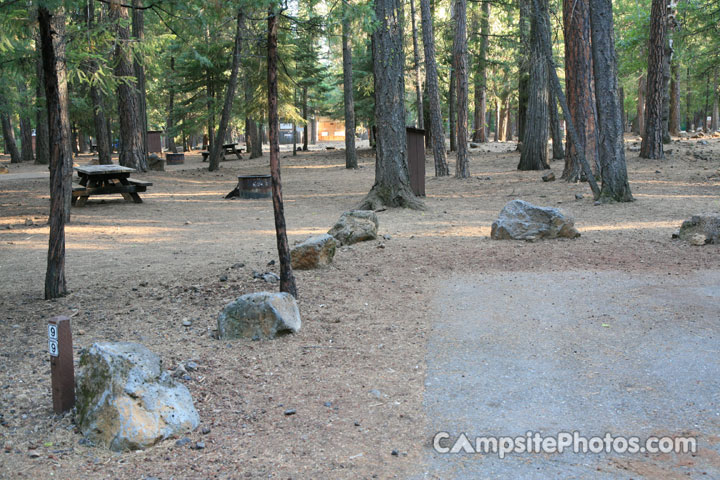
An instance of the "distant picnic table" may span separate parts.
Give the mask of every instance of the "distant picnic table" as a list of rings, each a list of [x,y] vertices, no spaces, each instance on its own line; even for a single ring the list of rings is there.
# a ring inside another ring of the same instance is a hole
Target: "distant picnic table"
[[[223,144],[223,159],[225,155],[235,155],[238,160],[242,160],[241,154],[243,150],[242,148],[239,148],[237,143],[231,143],[227,144]],[[203,157],[203,162],[209,161],[208,160],[210,153],[209,151],[202,151],[201,153]]]
[[[136,171],[135,169],[118,165],[84,165],[73,168],[77,171],[79,178],[79,184],[73,184],[72,203],[78,207],[83,206],[92,195],[101,195],[120,194],[128,201],[136,203],[143,203],[137,192],[145,192],[148,186],[152,186],[151,182],[130,178],[130,174]]]

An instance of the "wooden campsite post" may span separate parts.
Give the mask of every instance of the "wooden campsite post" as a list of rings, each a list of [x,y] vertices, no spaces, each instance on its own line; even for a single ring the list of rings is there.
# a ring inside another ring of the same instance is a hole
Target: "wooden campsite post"
[[[51,381],[54,412],[59,414],[72,409],[75,404],[75,388],[73,359],[72,338],[69,318],[64,316],[56,316],[49,320],[48,327],[48,347],[51,363]]]

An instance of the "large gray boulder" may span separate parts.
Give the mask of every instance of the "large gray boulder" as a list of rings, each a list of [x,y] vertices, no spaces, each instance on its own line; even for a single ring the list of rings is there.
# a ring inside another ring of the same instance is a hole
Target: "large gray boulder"
[[[502,210],[497,220],[492,224],[491,239],[502,239],[533,240],[558,237],[575,238],[581,235],[574,227],[574,220],[569,216],[564,215],[560,210],[550,207],[542,207],[536,206],[522,200],[517,199],[507,203]]]
[[[703,244],[720,244],[720,214],[701,214],[692,216],[691,219],[683,222],[677,235],[681,239],[690,241],[695,244],[700,245],[700,236],[704,237]]]
[[[328,234],[323,234],[311,237],[294,247],[290,252],[292,268],[301,270],[314,269],[331,263],[336,251],[337,242],[334,237]]]
[[[294,297],[287,293],[258,292],[244,295],[225,306],[218,318],[218,338],[223,339],[248,338],[256,340],[263,339],[271,339],[282,333],[297,333],[301,327],[301,320],[299,310]]]
[[[329,230],[328,234],[332,236],[342,245],[348,245],[363,241],[373,240],[377,238],[377,232],[379,225],[377,217],[374,211],[370,210],[352,210],[344,212],[334,226]]]
[[[76,379],[77,413],[76,419],[82,434],[92,442],[117,451],[145,449],[170,436],[195,429],[199,423],[199,417],[188,389],[174,380],[169,372],[163,370],[160,358],[142,345],[134,343],[106,343],[96,343],[80,352],[79,371]]]

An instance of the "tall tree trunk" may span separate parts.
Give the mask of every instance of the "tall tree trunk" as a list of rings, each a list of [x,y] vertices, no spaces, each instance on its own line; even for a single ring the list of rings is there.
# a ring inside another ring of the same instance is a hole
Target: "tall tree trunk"
[[[350,41],[350,14],[347,8],[347,0],[341,0],[343,5],[342,36],[343,76],[344,111],[345,123],[345,152],[346,168],[351,169],[358,169],[357,155],[355,145],[355,117],[353,91],[352,66],[352,51]]]
[[[232,107],[238,80],[238,74],[241,61],[242,43],[242,35],[245,30],[244,23],[243,9],[239,9],[237,14],[236,29],[232,61],[231,72],[227,88],[219,127],[217,133],[217,141],[213,144],[210,152],[209,167],[209,171],[214,171],[218,169],[224,152],[222,145],[225,139],[232,112]]]
[[[489,28],[490,2],[487,0],[482,1],[482,9],[480,21],[480,33],[481,35],[478,56],[476,62],[475,83],[474,87],[475,89],[474,98],[475,104],[473,141],[483,143],[487,141],[486,134],[487,136],[486,114],[487,108],[487,80],[486,71]]]
[[[426,77],[426,84],[429,102],[430,130],[431,141],[433,152],[436,176],[449,176],[449,170],[446,158],[444,130],[438,83],[438,78],[435,54],[435,48],[432,13],[430,7],[430,0],[420,0]]]
[[[671,65],[670,101],[669,124],[668,128],[671,135],[676,136],[680,135],[680,106],[679,71],[679,66],[677,60],[674,60]]]
[[[636,121],[634,123],[633,133],[643,136],[645,131],[645,114],[646,100],[647,82],[647,78],[644,73],[638,80],[637,109]]]
[[[32,105],[34,102],[29,101],[27,93],[27,88],[23,80],[21,80],[17,83],[19,96],[20,95],[22,107],[19,118],[20,135],[21,145],[21,161],[26,162],[32,162],[34,159],[32,143],[32,127],[31,120],[24,111],[26,105]]]
[[[573,123],[578,135],[578,142],[583,149],[584,155],[596,174],[598,173],[597,119],[591,48],[591,34],[589,12],[589,4],[591,0],[563,0],[563,10],[565,49],[565,78],[567,101]],[[565,156],[565,163],[562,178],[570,182],[576,182],[585,178],[581,164],[572,142],[568,135]]]
[[[612,0],[591,0],[590,8],[593,66],[595,80],[599,135],[599,155],[602,181],[601,199],[624,202],[633,201],[627,175],[621,114],[618,97],[618,85],[613,22]]]
[[[258,125],[254,120],[250,119],[250,130],[251,144],[252,150],[250,154],[250,159],[262,157],[262,141],[260,129]]]
[[[559,81],[553,59],[552,52],[552,46],[550,42],[550,34],[549,19],[547,15],[543,14],[540,6],[538,0],[533,0],[535,15],[538,25],[541,30],[541,53],[545,59],[549,74],[550,89],[552,88],[560,104],[565,121],[568,134],[577,152],[595,199],[599,199],[602,194],[596,182],[591,168],[578,141],[578,135],[574,127],[567,101]]]
[[[48,111],[50,143],[51,147],[50,170],[50,211],[49,222],[50,226],[49,243],[44,296],[46,300],[63,296],[68,292],[65,277],[65,224],[69,219],[65,204],[71,193],[71,170],[72,156],[70,152],[68,112],[64,110],[68,107],[67,86],[64,69],[58,71],[58,65],[64,65],[64,60],[56,54],[56,45],[61,44],[64,40],[53,39],[53,33],[60,35],[64,34],[64,28],[55,28],[60,25],[64,26],[64,15],[58,15],[53,17],[46,7],[38,7],[38,14],[40,42],[41,46],[46,99]]]
[[[660,159],[664,158],[663,145],[663,120],[662,116],[664,93],[664,70],[667,17],[666,0],[652,0],[648,64],[647,83],[646,116],[645,132],[642,139],[640,154],[642,158]]]
[[[99,164],[112,164],[109,140],[108,123],[105,115],[104,100],[104,94],[97,84],[93,83],[90,87],[90,95],[93,111],[93,119]],[[86,10],[86,19],[88,32],[92,31],[94,27],[95,6],[93,1],[89,1]],[[88,63],[88,72],[93,76],[98,70],[98,63],[92,58]],[[88,39],[88,47],[92,46],[90,39]]]
[[[518,170],[540,170],[549,168],[547,147],[548,139],[549,113],[548,108],[549,103],[548,86],[548,66],[543,54],[543,45],[550,42],[549,33],[547,38],[543,38],[544,29],[539,28],[539,22],[546,21],[549,25],[547,6],[547,0],[539,0],[539,13],[543,19],[538,19],[536,15],[532,15],[530,34],[531,39],[529,93],[524,132],[522,136],[522,143],[520,161],[518,165]]]
[[[416,13],[414,0],[410,0],[413,48],[416,97],[417,123],[419,129],[424,129],[424,116],[423,91],[421,81],[421,70],[420,63],[421,63],[419,51],[417,30],[416,23]]]
[[[691,80],[690,67],[688,66],[686,70],[686,99],[685,122],[685,130],[689,133],[692,129],[691,124],[692,120],[691,118],[692,92],[690,80]]]
[[[121,82],[118,87],[118,110],[120,129],[119,164],[142,171],[147,171],[147,163],[142,132],[143,128],[142,113],[139,99],[136,90],[137,86],[136,82]],[[132,54],[130,34],[128,23],[129,18],[127,8],[117,0],[110,0],[110,20],[116,24],[117,38],[115,48],[115,57],[116,61],[115,74],[124,77],[136,77],[132,61]]]
[[[505,100],[505,141],[512,141],[513,137],[512,110],[511,112],[511,97],[512,96],[508,95]]]
[[[712,113],[711,132],[714,132],[718,130],[719,120],[718,122],[718,117],[720,114],[720,109],[718,103],[718,75],[715,71],[714,84],[712,93],[713,103]]]
[[[551,134],[553,149],[552,148],[553,154],[552,156],[553,160],[559,160],[564,158],[565,154],[562,142],[562,133],[560,125],[560,121],[557,109],[557,101],[553,91],[549,87],[549,106],[548,104],[550,119]]]
[[[458,143],[455,178],[470,178],[468,152],[468,81],[467,58],[467,0],[456,0],[454,52],[456,70],[457,92],[457,142]]]
[[[47,109],[45,97],[45,91],[43,64],[41,52],[40,40],[38,36],[35,41],[38,54],[36,64],[36,75],[37,79],[36,84],[36,133],[35,164],[49,164],[50,160],[50,152]]]
[[[143,151],[146,156],[148,147],[147,138],[148,125],[147,112],[147,106],[146,83],[144,65],[144,60],[136,54],[133,55],[134,65],[134,69],[137,81],[137,91],[141,128]],[[140,46],[144,41],[144,11],[142,8],[142,0],[132,0],[133,11],[132,16],[132,32],[135,40]]]
[[[169,94],[167,119],[166,126],[166,148],[173,153],[177,153],[177,147],[175,141],[175,107],[174,109],[175,97],[174,75],[175,67],[175,58],[171,57],[170,62],[171,78],[168,87]]]
[[[500,137],[499,133],[500,129],[500,105],[499,101],[496,97],[495,100],[495,121],[494,142],[499,142]]]
[[[268,26],[268,106],[270,166],[272,181],[272,193],[277,245],[280,267],[280,291],[288,293],[297,298],[297,290],[291,264],[290,250],[287,239],[283,200],[280,168],[279,161],[279,130],[278,107],[277,58],[277,16],[271,7],[269,7]],[[217,143],[221,143],[220,138]]]
[[[14,130],[11,123],[10,115],[7,113],[2,113],[1,115],[3,134],[5,146],[5,153],[10,155],[11,159],[11,163],[20,163],[22,159],[20,152],[17,147],[17,144],[15,139]],[[0,104],[2,104],[2,108],[7,109],[7,104],[0,91]]]
[[[405,124],[405,108],[402,100],[405,96],[403,69],[404,61],[402,34],[402,26],[400,19],[402,8],[402,0],[376,0],[374,7],[378,24],[372,35],[372,47],[375,97],[375,119],[377,131],[375,182],[371,190],[361,203],[359,208],[376,210],[382,206],[396,207],[423,208],[423,204],[414,194],[410,185],[407,157],[407,148]]]
[[[532,0],[518,0],[519,8],[519,21],[518,26],[519,30],[520,50],[518,60],[518,111],[517,115],[518,123],[518,142],[523,143],[524,137],[530,91],[530,65],[531,59],[528,53],[531,51],[532,35],[527,33],[531,30],[531,23]],[[512,140],[511,135],[507,140]]]
[[[214,85],[212,76],[210,71],[206,69],[206,96],[207,118],[207,151],[212,149],[216,139],[214,130],[215,124],[214,101]]]
[[[448,94],[449,128],[449,136],[450,152],[457,151],[457,112],[456,114],[457,106],[457,97],[456,90],[457,86],[455,56],[453,55],[451,63]]]
[[[308,114],[308,95],[307,86],[303,86],[302,93],[302,108],[303,120],[305,121],[303,129],[303,142],[302,151],[308,151],[309,131],[309,122],[310,122]]]

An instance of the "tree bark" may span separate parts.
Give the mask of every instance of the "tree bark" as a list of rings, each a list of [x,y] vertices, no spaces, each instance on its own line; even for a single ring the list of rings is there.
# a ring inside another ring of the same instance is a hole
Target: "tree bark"
[[[457,153],[455,178],[470,178],[468,152],[468,92],[467,47],[467,0],[456,0],[454,52],[456,70],[457,92]]]
[[[405,94],[403,70],[404,60],[400,15],[402,8],[402,0],[376,0],[374,7],[378,24],[372,35],[372,44],[375,102],[375,119],[377,131],[375,182],[372,188],[358,208],[365,209],[377,209],[383,206],[396,207],[423,208],[423,204],[414,194],[410,186],[407,153],[404,98]]]
[[[643,136],[645,131],[645,113],[646,101],[647,79],[646,75],[644,73],[638,80],[637,109],[636,120],[634,124],[633,132],[639,135]]]
[[[520,50],[518,60],[518,111],[517,115],[518,125],[518,142],[523,143],[530,92],[530,65],[531,59],[528,53],[531,49],[532,37],[532,33],[528,34],[530,32],[532,23],[531,18],[532,0],[518,0],[519,8],[519,30]],[[506,139],[508,141],[513,140],[510,134]],[[518,148],[522,147],[518,144]]]
[[[444,130],[438,83],[438,78],[435,54],[435,47],[433,27],[433,20],[429,0],[420,0],[425,63],[426,83],[429,101],[430,133],[435,169],[435,176],[449,176],[449,170],[446,158]]]
[[[525,122],[525,128],[522,137],[521,155],[517,170],[540,170],[549,168],[547,147],[548,139],[549,114],[548,109],[549,102],[548,85],[548,66],[543,54],[543,44],[550,44],[549,30],[545,39],[544,29],[540,28],[539,22],[548,22],[547,0],[538,0],[540,20],[535,14],[531,18],[530,38],[531,43],[530,60],[529,96]]]
[[[118,87],[118,110],[120,129],[119,164],[142,171],[147,171],[147,163],[142,132],[143,127],[141,106],[136,90],[137,82],[131,80],[127,82],[121,82]],[[128,26],[128,15],[127,8],[117,0],[110,0],[110,19],[115,23],[117,36],[115,50],[115,57],[116,61],[115,72],[116,76],[135,78],[135,72],[132,61],[132,53],[130,45],[130,32]]]
[[[133,65],[137,81],[137,93],[140,116],[143,152],[146,156],[148,151],[147,134],[148,129],[147,108],[146,81],[143,60],[136,53],[133,57]],[[142,8],[142,0],[132,0],[133,11],[132,16],[132,28],[133,36],[138,45],[141,45],[144,40],[144,11]]]
[[[104,96],[101,90],[97,84],[93,83],[90,87],[90,95],[93,111],[93,121],[94,125],[99,164],[103,165],[112,163],[109,140],[108,123],[105,115],[104,100]],[[86,13],[86,18],[88,31],[92,31],[94,27],[94,19],[95,9],[94,2],[90,1],[87,6]],[[98,63],[94,60],[90,60],[88,64],[88,71],[92,76],[98,71]],[[88,47],[92,47],[90,40],[88,40]]]
[[[302,108],[303,120],[305,121],[303,129],[303,142],[302,151],[308,151],[309,123],[310,121],[308,115],[308,96],[307,87],[303,85],[302,94]]]
[[[714,79],[714,87],[712,92],[713,104],[712,113],[711,132],[714,132],[718,130],[719,120],[718,122],[718,117],[720,114],[720,110],[718,102],[718,75],[716,71]]]
[[[341,0],[343,5],[342,36],[343,76],[344,111],[345,123],[345,160],[347,169],[358,169],[357,155],[355,145],[355,119],[352,70],[352,51],[350,41],[350,15],[347,9],[347,0]]]
[[[423,92],[421,81],[421,63],[419,51],[417,30],[415,5],[414,0],[410,0],[412,32],[413,47],[414,69],[415,79],[416,99],[417,121],[417,125],[419,129],[424,129],[424,115]]]
[[[23,110],[25,108],[21,108],[19,119],[20,137],[21,142],[20,149],[21,161],[26,162],[32,162],[34,159],[32,143],[32,128],[31,121]],[[20,80],[17,85],[22,104],[22,107],[33,104],[27,97],[27,88],[23,80]]]
[[[277,17],[271,5],[268,11],[268,87],[268,110],[270,157],[270,166],[272,182],[272,194],[277,245],[280,267],[280,291],[291,294],[296,298],[298,297],[296,284],[291,265],[290,249],[288,244],[285,221],[279,158],[279,130],[278,107],[277,58]],[[217,143],[221,143],[220,138]]]
[[[500,105],[498,100],[496,97],[495,102],[495,121],[494,142],[499,142],[499,137],[500,137],[499,133],[500,129]]]
[[[457,98],[456,91],[457,85],[456,72],[457,72],[455,63],[456,59],[454,55],[452,57],[448,91],[449,133],[449,147],[450,152],[457,151],[457,112],[456,114],[457,106]]]
[[[622,202],[633,201],[627,175],[621,114],[618,97],[617,69],[614,39],[612,0],[591,0],[590,7],[593,64],[596,92],[596,108],[598,116],[599,141],[599,158],[602,182],[601,199]]]
[[[549,88],[549,106],[548,104],[550,119],[551,134],[553,149],[552,147],[553,154],[552,156],[553,160],[559,160],[565,158],[565,153],[563,147],[563,142],[562,133],[560,125],[560,121],[557,109],[557,101],[553,91]]]
[[[680,133],[680,105],[679,107],[680,100],[679,77],[679,66],[677,60],[674,60],[671,65],[670,97],[670,103],[669,122],[668,129],[670,134],[677,137]]]
[[[486,122],[487,100],[487,77],[486,73],[490,7],[490,2],[487,0],[482,1],[482,10],[480,20],[480,43],[478,55],[476,63],[475,82],[474,88],[475,88],[474,98],[475,104],[473,141],[483,143],[487,141],[487,127]]]
[[[550,30],[549,23],[549,18],[541,12],[538,0],[533,0],[538,25],[542,31],[540,37],[543,41],[541,46],[542,54],[546,62],[548,68],[550,85],[554,91],[562,109],[566,124],[568,135],[575,147],[592,191],[593,195],[596,200],[600,198],[601,192],[596,182],[590,166],[585,157],[583,151],[579,144],[578,135],[574,127],[569,108],[564,94],[562,90],[553,60],[549,34]]]
[[[691,115],[692,93],[690,83],[691,78],[690,69],[689,65],[686,70],[686,99],[685,122],[685,129],[688,133],[692,130],[691,123]]]
[[[51,149],[50,168],[50,213],[49,220],[50,226],[49,243],[44,296],[46,300],[63,296],[68,292],[65,277],[65,223],[69,221],[65,207],[65,200],[71,193],[70,177],[68,173],[72,160],[70,152],[68,112],[63,110],[67,108],[67,86],[64,72],[58,71],[58,65],[65,61],[56,56],[56,42],[53,38],[53,32],[58,33],[55,27],[64,22],[64,16],[53,17],[46,7],[38,7],[38,14],[40,42],[41,46],[46,99],[48,111],[49,129]]]
[[[660,159],[664,158],[663,145],[663,120],[662,116],[664,95],[665,91],[664,84],[664,70],[667,17],[666,0],[652,0],[648,64],[647,83],[646,116],[645,132],[642,139],[640,154],[642,158]]]
[[[563,0],[563,10],[565,49],[565,79],[567,100],[572,120],[578,135],[578,140],[586,158],[596,174],[599,173],[598,162],[597,131],[596,127],[597,119],[591,47],[591,34],[589,12],[589,4],[591,0]],[[561,177],[569,182],[575,182],[585,179],[582,166],[572,143],[568,135],[565,156],[565,166]]]
[[[11,159],[11,163],[21,163],[22,158],[15,139],[14,130],[11,123],[10,115],[7,113],[2,113],[1,117],[4,141],[5,145],[5,153],[10,155]],[[8,108],[4,98],[0,96],[0,103],[2,103],[3,108]]]
[[[175,58],[171,56],[170,62],[171,78],[168,87],[169,93],[167,122],[166,126],[167,148],[171,153],[177,153],[177,147],[175,141],[175,114],[174,110],[175,94],[174,80],[175,62]]]
[[[35,160],[35,164],[49,164],[50,160],[50,152],[47,109],[45,94],[43,63],[39,35],[35,40],[36,44],[36,51],[38,52],[36,64],[36,75],[37,79],[36,84],[36,137]]]
[[[228,81],[220,123],[217,132],[217,140],[211,147],[209,163],[209,171],[214,171],[219,169],[221,160],[224,154],[223,145],[232,113],[232,108],[238,81],[238,74],[241,61],[242,45],[242,35],[245,30],[244,23],[243,9],[239,9],[237,15],[235,37],[230,77]]]

